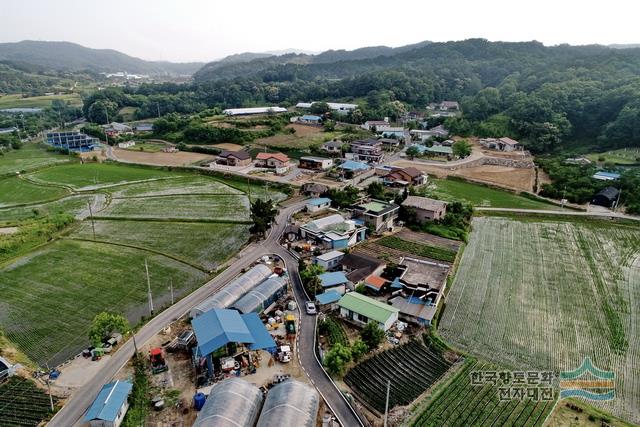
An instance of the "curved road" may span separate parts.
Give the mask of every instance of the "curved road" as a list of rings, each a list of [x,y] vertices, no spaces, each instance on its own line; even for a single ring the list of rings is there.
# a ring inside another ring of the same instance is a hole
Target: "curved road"
[[[278,243],[292,214],[301,209],[305,202],[299,202],[281,209],[266,239],[258,244],[251,244],[237,255],[237,260],[230,264],[223,272],[152,319],[135,334],[135,339],[138,346],[142,346],[169,324],[186,314],[196,305],[218,291],[241,272],[241,270],[264,254],[275,253],[284,259],[289,269],[296,300],[303,304],[306,299],[299,277],[297,260]],[[308,316],[302,309],[298,339],[300,364],[344,427],[362,425],[342,395],[329,378],[315,357],[314,347],[315,339],[315,316]],[[88,383],[73,393],[69,400],[47,425],[54,427],[66,427],[81,423],[82,418],[104,384],[108,383],[125,364],[130,360],[134,353],[133,340],[127,340],[110,358]]]

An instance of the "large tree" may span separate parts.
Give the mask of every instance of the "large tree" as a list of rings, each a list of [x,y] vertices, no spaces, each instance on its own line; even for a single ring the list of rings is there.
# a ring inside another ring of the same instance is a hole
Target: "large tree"
[[[277,214],[277,210],[274,205],[273,201],[269,199],[265,200],[261,199],[257,199],[251,204],[250,211],[250,217],[253,223],[250,231],[256,234],[260,234],[264,235],[274,221]]]
[[[99,347],[105,338],[108,338],[111,333],[118,332],[122,334],[127,333],[130,329],[129,323],[125,317],[119,314],[107,312],[101,312],[94,317],[89,332],[89,337],[93,345]]]

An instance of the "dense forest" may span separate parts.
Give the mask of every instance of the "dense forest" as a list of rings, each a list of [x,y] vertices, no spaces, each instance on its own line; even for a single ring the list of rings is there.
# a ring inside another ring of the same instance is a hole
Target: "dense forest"
[[[447,125],[459,135],[497,136],[506,135],[522,140],[531,151],[542,153],[572,147],[577,143],[600,149],[636,145],[640,143],[640,49],[613,49],[602,46],[566,46],[546,47],[537,42],[509,43],[473,39],[460,42],[429,43],[396,53],[391,52],[371,58],[347,60],[348,54],[339,55],[336,62],[322,62],[313,56],[292,54],[218,66],[209,74],[207,65],[197,74],[194,83],[186,85],[169,84],[151,85],[98,92],[86,99],[84,109],[89,118],[100,123],[105,104],[91,110],[94,102],[106,103],[106,110],[111,114],[124,105],[137,107],[136,118],[148,117],[171,112],[188,114],[212,107],[222,108],[272,104],[288,106],[300,101],[319,100],[355,101],[362,107],[344,120],[354,123],[386,116],[397,118],[406,110],[421,109],[430,103],[446,99],[460,100],[465,117],[448,120]]]

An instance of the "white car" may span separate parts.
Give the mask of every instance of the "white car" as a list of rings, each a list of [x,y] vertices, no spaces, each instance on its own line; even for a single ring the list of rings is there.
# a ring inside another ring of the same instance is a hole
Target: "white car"
[[[317,314],[317,312],[315,304],[311,301],[307,301],[305,304],[306,313],[309,315],[313,315]]]

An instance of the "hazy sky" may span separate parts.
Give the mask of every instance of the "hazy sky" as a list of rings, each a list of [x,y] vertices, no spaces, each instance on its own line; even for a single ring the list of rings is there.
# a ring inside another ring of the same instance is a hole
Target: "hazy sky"
[[[235,53],[250,51],[256,52],[292,48],[314,51],[333,49],[348,49],[376,45],[398,46],[425,40],[444,41],[480,37],[492,40],[520,41],[537,40],[547,44],[640,43],[640,28],[637,23],[639,8],[634,0],[450,0],[381,1],[327,0],[320,1],[266,0],[100,0],[0,0],[0,42],[20,41],[25,39],[70,41],[94,48],[112,48],[143,59],[181,61],[207,61]]]

